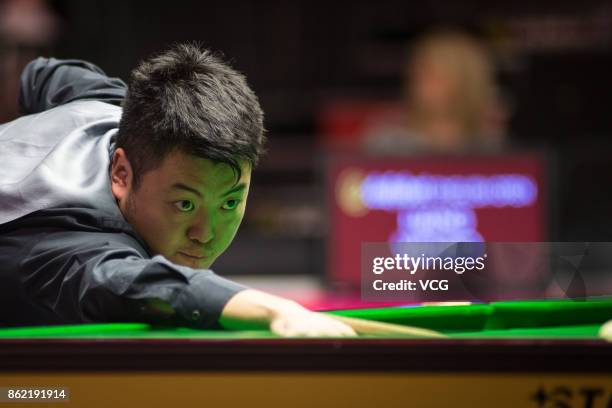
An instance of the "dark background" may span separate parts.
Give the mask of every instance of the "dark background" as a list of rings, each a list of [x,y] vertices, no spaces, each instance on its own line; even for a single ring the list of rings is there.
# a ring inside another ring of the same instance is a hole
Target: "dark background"
[[[215,266],[229,273],[323,274],[326,222],[322,169],[323,158],[317,140],[317,114],[325,102],[340,97],[367,98],[399,98],[402,69],[411,40],[435,26],[465,29],[483,39],[494,51],[499,83],[511,110],[509,135],[514,146],[543,149],[548,152],[554,185],[550,199],[550,240],[611,240],[612,189],[612,6],[602,1],[540,1],[536,2],[448,1],[412,2],[394,0],[360,1],[267,1],[257,0],[152,2],[59,0],[48,3],[62,21],[56,39],[43,50],[58,57],[86,59],[96,63],[109,74],[127,79],[130,70],[139,60],[175,42],[197,40],[214,49],[222,51],[234,67],[246,74],[262,103],[269,132],[269,152],[256,172],[245,222],[232,248]]]

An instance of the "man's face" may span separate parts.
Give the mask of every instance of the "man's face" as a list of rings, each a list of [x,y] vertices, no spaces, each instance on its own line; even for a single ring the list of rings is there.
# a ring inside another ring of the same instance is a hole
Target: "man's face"
[[[111,186],[123,215],[148,245],[154,254],[160,254],[175,263],[195,268],[209,268],[218,256],[224,252],[232,241],[243,218],[249,188],[251,171],[250,166],[245,162],[241,167],[241,177],[236,183],[236,176],[229,165],[193,156],[177,151],[172,152],[166,156],[160,166],[141,175],[139,189],[133,190],[131,167],[123,149],[117,149],[113,161],[111,176]]]

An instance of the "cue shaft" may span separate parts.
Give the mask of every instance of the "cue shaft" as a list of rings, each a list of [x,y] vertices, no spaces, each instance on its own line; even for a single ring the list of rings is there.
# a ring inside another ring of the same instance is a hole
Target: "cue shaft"
[[[348,317],[330,314],[327,314],[327,316],[344,323],[351,327],[357,334],[372,335],[400,335],[421,338],[445,338],[448,336],[436,331],[415,327],[389,323],[368,320],[364,319]]]

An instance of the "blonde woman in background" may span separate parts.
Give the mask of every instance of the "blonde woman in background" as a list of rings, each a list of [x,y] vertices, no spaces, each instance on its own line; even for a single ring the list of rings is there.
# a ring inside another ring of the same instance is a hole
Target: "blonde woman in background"
[[[371,123],[365,140],[367,149],[385,153],[454,153],[497,150],[501,148],[506,131],[507,114],[498,96],[494,75],[494,68],[486,49],[478,40],[464,33],[451,31],[438,31],[424,37],[416,43],[404,73],[404,97],[405,111],[395,120],[389,118]]]

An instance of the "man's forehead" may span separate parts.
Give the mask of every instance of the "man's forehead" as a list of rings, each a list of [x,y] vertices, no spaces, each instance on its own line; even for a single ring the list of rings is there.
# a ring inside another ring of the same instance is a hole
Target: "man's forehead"
[[[227,163],[213,161],[209,159],[202,158],[180,152],[173,152],[168,155],[160,169],[164,174],[166,181],[172,184],[180,183],[187,184],[195,188],[218,189],[229,189],[241,185],[247,185],[250,181],[251,166],[246,162],[239,163],[241,167],[240,175],[240,179],[237,178],[238,175],[235,169]]]

